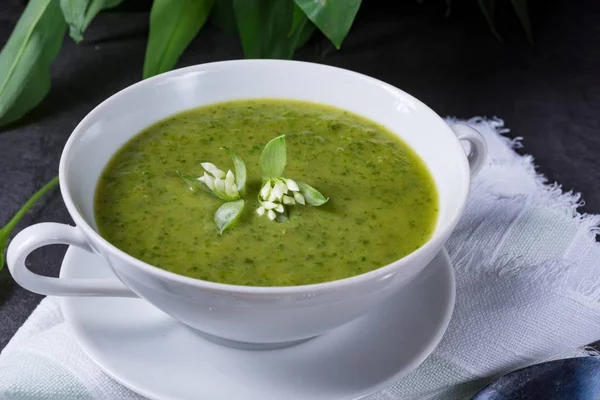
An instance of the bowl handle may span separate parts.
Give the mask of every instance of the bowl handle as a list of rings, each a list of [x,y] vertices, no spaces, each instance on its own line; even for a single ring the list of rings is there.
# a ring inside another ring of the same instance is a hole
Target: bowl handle
[[[479,172],[483,165],[487,154],[487,145],[485,140],[479,132],[470,126],[462,124],[455,124],[450,126],[450,127],[456,135],[460,141],[467,141],[470,145],[470,151],[467,157],[470,165],[471,175],[473,177]]]
[[[64,296],[94,296],[117,297],[139,297],[120,281],[107,279],[73,279],[49,277],[37,274],[29,270],[25,265],[25,261],[29,254],[40,247],[52,244],[64,244],[76,246],[91,252],[93,251],[79,228],[59,223],[41,223],[26,228],[14,237],[8,248],[7,255],[7,263],[11,274],[17,283],[23,287],[33,292],[45,295]]]

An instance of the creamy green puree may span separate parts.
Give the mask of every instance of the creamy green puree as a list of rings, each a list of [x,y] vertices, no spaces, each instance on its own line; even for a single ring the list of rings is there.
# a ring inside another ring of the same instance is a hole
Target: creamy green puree
[[[433,180],[424,163],[410,148],[381,125],[347,111],[313,103],[275,99],[261,99],[225,102],[186,111],[152,125],[125,144],[108,163],[99,181],[95,196],[95,215],[100,234],[121,250],[154,266],[186,276],[221,283],[256,286],[284,286],[320,283],[358,275],[386,265],[414,251],[429,239],[435,227],[438,211],[438,199]],[[286,134],[287,162],[284,176],[308,183],[330,199],[323,207],[289,206],[289,221],[279,223],[257,215],[257,194],[261,187],[260,154],[266,143],[282,134]],[[174,172],[202,177],[201,162],[210,162],[222,169],[234,169],[231,159],[221,146],[228,146],[245,161],[248,175],[246,205],[238,223],[220,235],[213,218],[215,212],[224,202],[201,191],[192,191]]]

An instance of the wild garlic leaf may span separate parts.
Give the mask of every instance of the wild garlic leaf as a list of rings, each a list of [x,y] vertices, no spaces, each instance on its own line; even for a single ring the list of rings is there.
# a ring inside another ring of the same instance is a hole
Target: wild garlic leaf
[[[329,199],[324,196],[317,190],[311,186],[305,183],[301,182],[297,182],[298,187],[300,192],[304,198],[307,203],[312,206],[320,206],[326,203]]]
[[[359,8],[361,4],[361,0],[295,0],[296,5],[302,9],[310,21],[312,21],[331,42],[339,49],[344,39],[347,35],[352,25]]]
[[[291,37],[299,26],[305,17],[305,15],[301,8],[296,4],[294,4],[294,9],[292,19],[292,25],[288,34],[288,37]]]
[[[189,185],[191,190],[198,189],[199,189],[213,196],[217,197],[213,191],[209,188],[208,189],[207,185],[200,181],[198,179],[188,175],[183,174],[178,171],[176,171],[177,176],[178,176],[185,182]]]
[[[58,184],[58,177],[56,177],[39,190],[26,202],[0,231],[0,271],[3,267],[4,263],[4,251],[7,245],[9,237],[12,232],[19,222],[29,210],[30,208],[34,206],[39,199]]]
[[[176,63],[187,46],[196,36],[206,21],[214,4],[214,0],[154,0],[151,7],[149,34],[144,63],[143,74],[144,79],[170,70]]]
[[[294,9],[292,17],[292,25],[288,34],[288,38],[290,38],[295,41],[295,47],[291,50],[296,50],[305,44],[310,38],[316,29],[316,27],[306,16],[303,10],[296,4],[294,4]]]
[[[495,14],[496,0],[477,0],[479,7],[484,15],[485,18],[488,24],[489,28],[491,32],[496,38],[499,42],[503,42],[501,37],[496,29],[495,22]]]
[[[295,11],[296,6],[292,0],[232,0],[232,8],[245,58],[291,59],[295,50],[307,41],[316,29],[315,25],[310,21],[302,11]]]
[[[286,165],[286,148],[285,135],[280,136],[275,138],[268,142],[263,151],[260,158],[261,171],[263,179],[275,178],[282,176]]]
[[[233,7],[233,0],[215,0],[210,16],[210,22],[217,27],[222,30],[230,34],[238,35],[237,23],[236,20]]]
[[[29,1],[20,17],[8,40],[0,52],[0,126],[6,125],[18,119],[42,101],[50,89],[50,66],[58,53],[62,44],[67,25],[63,17],[58,1],[48,0]]]
[[[510,0],[516,13],[526,34],[528,40],[531,45],[534,45],[532,30],[529,15],[528,9],[527,0]]]
[[[116,7],[124,0],[60,0],[60,4],[64,18],[69,27],[69,33],[72,39],[77,43],[81,42],[83,39],[83,34],[93,19],[101,10]]]
[[[225,150],[229,153],[232,158],[234,164],[235,174],[235,179],[238,192],[241,197],[244,197],[245,195],[246,175],[247,177],[245,162],[234,152],[226,147],[220,148]]]
[[[227,229],[233,225],[240,217],[242,213],[245,204],[244,200],[240,199],[240,200],[228,202],[224,203],[216,212],[214,216],[214,220],[217,225],[219,229],[219,233],[221,234]]]

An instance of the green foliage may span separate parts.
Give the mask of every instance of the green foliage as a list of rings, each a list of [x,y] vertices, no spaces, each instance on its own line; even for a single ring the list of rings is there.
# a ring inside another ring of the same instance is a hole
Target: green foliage
[[[350,29],[361,4],[361,0],[154,0],[150,16],[150,29],[143,72],[145,78],[170,70],[210,16],[211,22],[227,32],[239,35],[245,56],[249,58],[291,58],[295,50],[306,42],[317,28],[339,49]],[[119,5],[124,0],[30,0],[0,54],[0,127],[15,121],[41,102],[50,89],[50,66],[58,53],[68,25],[71,38],[77,43],[83,40],[83,33],[99,11]],[[56,177],[33,196],[0,232],[0,269],[3,264],[3,252],[10,233],[29,208],[58,182]],[[260,157],[266,176],[279,175],[285,166],[285,153],[281,159],[281,138],[275,138],[265,159]],[[241,214],[244,201],[226,203],[214,216],[221,232],[233,224]],[[533,43],[527,0],[510,0],[529,40]],[[495,27],[494,11],[496,4],[495,0],[477,0],[493,35],[502,40]],[[299,182],[302,193],[311,205],[324,204],[328,199],[309,185]],[[206,190],[197,180],[180,174],[181,178],[193,187]],[[242,180],[244,173],[234,158],[238,178]],[[450,14],[451,0],[444,0],[447,8],[446,17]]]
[[[496,0],[478,0],[478,4],[481,10],[484,15],[489,27],[491,32],[495,36],[498,41],[503,41],[496,29],[494,19],[495,14]]]
[[[233,8],[237,26],[245,57],[250,58],[273,58],[290,59],[304,35],[310,35],[314,29],[305,15],[294,16],[295,4],[290,0],[233,0]]]
[[[527,0],[510,0],[513,7],[526,34],[529,43],[533,45],[533,36],[530,21],[527,3]],[[479,6],[489,26],[490,30],[497,40],[501,42],[502,38],[496,29],[495,22],[495,16],[496,0],[477,0]],[[448,9],[450,9],[450,0],[446,0]]]
[[[8,241],[10,235],[17,225],[20,220],[24,217],[31,207],[33,207],[37,201],[58,184],[58,177],[55,177],[31,197],[0,231],[0,271],[4,265],[4,254]]]
[[[154,0],[150,15],[149,34],[143,70],[144,78],[167,71],[174,67],[181,55],[209,18],[212,23],[228,32],[239,36],[246,58],[270,58],[289,59],[318,29],[339,49],[348,33],[361,5],[362,0]],[[49,69],[60,48],[67,25],[73,40],[78,43],[83,40],[83,34],[93,19],[100,11],[118,6],[123,0],[31,0],[25,10],[0,54],[0,127],[16,120],[33,108],[43,99],[50,89]],[[529,41],[533,42],[527,0],[510,0]],[[496,0],[476,0],[494,36],[502,40],[495,26]],[[451,0],[443,0],[446,5],[446,16],[450,14]]]
[[[50,76],[49,69],[61,46],[67,25],[62,15],[58,0],[31,0],[24,11],[6,44],[0,53],[0,126],[8,124],[18,119],[38,104],[50,90]]]
[[[60,4],[64,18],[69,27],[69,32],[72,39],[77,43],[81,42],[83,39],[83,33],[97,14],[102,10],[112,8],[117,6],[124,0],[60,0]]]
[[[237,25],[234,13],[233,6],[233,0],[216,0],[211,13],[210,21],[219,28],[228,33],[237,35]]]
[[[348,33],[361,4],[361,0],[342,0],[338,1],[308,0],[295,0],[296,4],[302,9],[306,15],[324,34],[339,50],[344,39]]]
[[[514,9],[522,25],[530,44],[533,44],[533,35],[528,11],[527,0],[511,0]]]
[[[214,0],[154,0],[150,15],[150,28],[143,73],[143,77],[147,78],[171,70],[187,46],[198,33],[206,21],[214,4]]]

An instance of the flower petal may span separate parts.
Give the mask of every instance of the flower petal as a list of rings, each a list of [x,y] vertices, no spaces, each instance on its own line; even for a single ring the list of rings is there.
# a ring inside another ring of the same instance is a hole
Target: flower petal
[[[275,208],[274,210],[279,213],[283,213],[285,210],[283,205],[282,204],[278,204]]]
[[[298,192],[293,192],[294,198],[296,202],[300,204],[305,205],[305,200],[303,195]]]
[[[214,178],[218,178],[220,179],[224,178],[226,174],[222,171],[217,169],[210,172],[216,177]]]
[[[225,180],[227,184],[233,185],[235,182],[235,177],[232,171],[230,170],[229,170],[226,175]]]
[[[256,211],[259,216],[262,216],[265,212],[266,211],[265,208],[261,206],[262,207],[259,207]]]
[[[246,189],[246,167],[244,162],[239,155],[234,152],[230,149],[226,147],[222,147],[221,149],[226,150],[230,155],[234,163],[235,177],[238,192],[240,195],[240,197],[244,197]]]
[[[206,173],[205,171],[204,174],[202,177],[198,178],[198,181],[200,181],[206,184],[207,187],[212,190],[214,189],[214,178]]]
[[[239,198],[239,195],[235,182],[231,182],[225,181],[225,189],[227,196],[229,196],[232,200],[235,199]]]
[[[266,200],[267,198],[268,200],[272,188],[270,180],[267,180],[262,188],[261,187],[260,193],[260,197]]]
[[[288,205],[294,205],[295,203],[295,201],[293,197],[286,195],[284,195],[282,200],[283,204]]]
[[[280,182],[276,182],[272,190],[270,198],[269,199],[270,201],[278,200],[279,200],[282,198],[283,194],[282,188],[280,184]],[[271,197],[274,197],[274,199],[272,200],[271,199]]]
[[[281,192],[282,195],[288,193],[288,188],[285,182],[280,181],[276,183],[277,188],[278,186],[278,191]]]
[[[222,194],[226,193],[225,190],[225,181],[219,178],[215,178],[214,183],[214,191],[218,194]]]
[[[299,191],[299,188],[296,182],[291,179],[285,179],[286,186],[292,191]]]
[[[212,171],[217,170],[219,169],[213,164],[209,162],[203,162],[205,163],[201,163],[201,166],[207,171],[212,173]]]
[[[261,202],[261,204],[266,210],[270,210],[276,208],[277,206],[277,204],[272,202],[266,201],[265,202]]]
[[[201,163],[202,167],[216,178],[223,178],[225,175],[225,173],[219,169],[213,164],[208,162],[204,162],[206,163]]]
[[[269,210],[267,213],[267,215],[270,220],[274,220],[276,217],[276,215],[274,211],[273,210]]]

